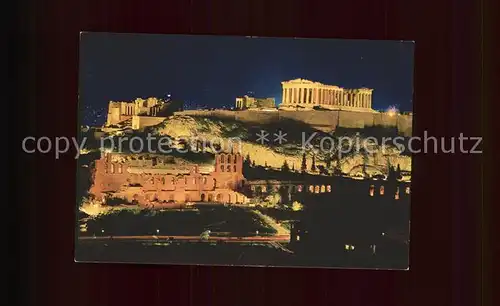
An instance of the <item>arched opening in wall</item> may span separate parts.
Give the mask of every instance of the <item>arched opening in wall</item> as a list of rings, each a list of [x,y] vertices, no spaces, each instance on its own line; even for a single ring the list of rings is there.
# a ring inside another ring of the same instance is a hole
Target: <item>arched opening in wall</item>
[[[231,203],[231,194],[228,194],[227,199],[227,203]]]
[[[303,186],[302,185],[298,185],[297,190],[299,193],[303,191]]]
[[[256,185],[255,190],[257,194],[257,195],[261,195],[262,193],[262,187],[261,186],[257,186]]]
[[[236,172],[237,171],[236,166],[233,166],[233,171]]]
[[[224,172],[224,165],[221,165],[220,168],[221,172]]]
[[[205,177],[203,177],[203,184],[206,184],[207,182],[207,178]]]
[[[374,188],[375,190],[374,185],[371,185],[369,190],[369,194],[370,196],[374,196]]]
[[[227,159],[226,162],[228,163],[232,162],[230,160],[230,155],[227,155]]]
[[[320,189],[319,185],[316,185],[315,187],[315,191],[313,192],[318,193],[319,193]]]
[[[114,173],[115,171],[115,169],[114,164],[111,164],[110,167],[110,173]]]
[[[380,195],[384,195],[385,189],[384,191],[384,186],[380,186]]]
[[[210,194],[208,196],[208,202],[213,202],[213,196],[214,195]]]
[[[238,197],[238,196],[239,195],[235,194],[235,203],[239,203],[238,199],[239,201]]]
[[[331,191],[331,185],[327,185],[326,188],[327,188],[327,192],[330,193]]]
[[[122,164],[118,164],[118,173],[121,174],[122,172]]]
[[[205,202],[206,196],[203,192],[201,195],[201,202]]]
[[[231,167],[229,164],[227,167],[227,172],[231,172]]]
[[[221,194],[217,194],[216,197],[216,202],[222,202],[222,195]]]
[[[162,177],[162,184],[165,185],[166,184],[166,180],[165,177]]]
[[[323,193],[327,192],[326,191],[326,188],[324,184],[323,186],[322,184],[320,192]]]
[[[314,186],[312,185],[309,186],[309,191],[310,193],[314,193]]]

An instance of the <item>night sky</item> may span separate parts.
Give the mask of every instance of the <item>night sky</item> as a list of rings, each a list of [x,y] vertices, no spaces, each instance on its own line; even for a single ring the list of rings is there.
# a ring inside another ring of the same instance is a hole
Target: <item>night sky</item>
[[[355,40],[263,38],[208,36],[82,33],[80,43],[80,105],[84,114],[83,123],[91,125],[104,123],[106,110],[109,101],[131,101],[139,97],[165,97],[170,93],[174,99],[182,100],[191,108],[198,106],[215,107],[234,107],[235,98],[251,91],[258,97],[274,97],[280,104],[282,93],[280,81],[302,78],[347,88],[369,87],[373,89],[373,109],[384,109],[394,104],[402,111],[412,111],[413,73],[413,51],[415,45],[411,42]]]

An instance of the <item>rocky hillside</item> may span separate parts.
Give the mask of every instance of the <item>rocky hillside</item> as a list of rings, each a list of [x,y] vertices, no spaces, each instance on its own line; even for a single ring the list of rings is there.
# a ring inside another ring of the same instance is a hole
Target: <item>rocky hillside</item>
[[[251,159],[257,165],[267,166],[277,168],[281,167],[286,159],[291,168],[300,169],[302,161],[302,152],[303,136],[290,130],[296,126],[289,126],[249,125],[245,123],[210,117],[194,117],[182,115],[178,115],[170,117],[162,123],[149,129],[148,132],[154,135],[168,136],[177,140],[183,139],[188,140],[192,149],[196,148],[195,139],[202,140],[206,151],[212,151],[211,143],[218,143],[223,148],[229,150],[231,143],[240,150],[244,156],[249,155]],[[355,151],[342,155],[339,161],[342,172],[353,175],[358,172],[364,167],[369,174],[386,173],[389,163],[395,166],[399,165],[402,171],[411,171],[411,157],[400,154],[396,147],[387,144],[384,149],[376,146],[371,148],[373,154],[364,153]],[[326,165],[326,160],[333,156],[338,156],[337,152],[331,152],[318,150],[321,137],[338,137],[338,135],[331,135],[322,133],[309,128],[307,135],[318,132],[312,143],[317,150],[307,150],[307,164],[310,168],[313,153],[315,157],[316,166]],[[280,145],[275,143],[273,134],[278,129],[287,134],[287,141]],[[268,140],[265,144],[259,143],[256,134],[262,130],[269,131]],[[334,158],[331,167],[335,166],[337,159]],[[229,141],[236,136],[241,140]]]

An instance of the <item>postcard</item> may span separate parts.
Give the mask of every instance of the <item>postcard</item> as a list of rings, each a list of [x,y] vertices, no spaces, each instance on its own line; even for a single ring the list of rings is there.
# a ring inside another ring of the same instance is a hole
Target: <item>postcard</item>
[[[128,34],[82,32],[80,37],[79,122],[79,147],[77,158],[75,262],[113,263],[363,269],[409,269],[411,178],[412,174],[413,78],[414,41],[356,40],[187,35]]]

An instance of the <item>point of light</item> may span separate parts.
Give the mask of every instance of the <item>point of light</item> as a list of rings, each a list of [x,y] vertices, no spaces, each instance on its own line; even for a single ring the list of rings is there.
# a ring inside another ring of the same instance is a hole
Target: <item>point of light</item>
[[[386,111],[387,114],[391,117],[392,117],[398,114],[399,112],[399,110],[395,107],[397,106],[390,106]]]

